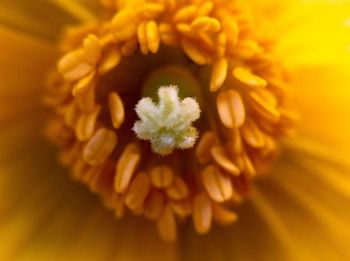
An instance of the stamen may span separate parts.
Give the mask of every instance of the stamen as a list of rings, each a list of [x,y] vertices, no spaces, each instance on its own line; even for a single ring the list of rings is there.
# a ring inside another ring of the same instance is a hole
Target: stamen
[[[193,61],[199,65],[204,65],[208,63],[209,62],[209,58],[207,54],[202,50],[201,50],[199,46],[193,42],[189,41],[191,40],[184,39],[182,42],[182,46],[185,52]]]
[[[216,52],[217,56],[221,58],[224,57],[226,50],[227,41],[227,37],[225,33],[220,33],[217,38],[216,43],[217,41],[217,47]]]
[[[194,223],[196,230],[199,234],[203,234],[207,233],[210,229],[212,221],[212,204],[210,200],[206,194],[202,193],[197,195],[194,200],[194,204],[193,217]]]
[[[158,230],[163,239],[167,240],[168,241],[174,241],[176,238],[176,222],[174,213],[169,204],[164,209],[158,221]]]
[[[87,61],[92,64],[96,64],[100,59],[102,54],[102,47],[100,43],[98,38],[95,35],[91,34],[84,40],[83,44],[83,48]]]
[[[250,97],[251,104],[252,106],[256,111],[258,113],[263,117],[268,120],[275,123],[279,120],[280,114],[276,107],[276,101],[273,96],[266,91],[258,91],[260,92],[254,91],[256,92],[251,92],[249,97]]]
[[[103,59],[100,64],[98,70],[101,75],[105,74],[118,65],[122,59],[121,52],[119,49],[114,48],[112,49],[111,49],[105,54]]]
[[[255,75],[245,68],[238,67],[233,70],[233,76],[243,84],[244,84],[247,86],[255,88],[261,88],[266,87],[267,83],[265,80]]]
[[[193,19],[197,11],[197,9],[196,5],[188,5],[183,7],[176,12],[174,16],[174,22],[176,23],[185,21]]]
[[[138,173],[136,177],[132,183],[128,192],[126,196],[125,202],[128,207],[132,210],[134,210],[140,208],[143,204],[150,190],[150,181],[149,176],[143,173]]]
[[[98,106],[94,111],[90,113],[82,114],[77,121],[75,132],[78,139],[78,140],[82,141],[86,141],[90,139],[94,133],[96,125],[97,118],[100,112],[100,107]]]
[[[173,174],[172,169],[167,166],[162,165],[164,166],[160,166],[154,167],[151,171],[151,180],[153,185],[158,188],[165,188],[169,186],[170,186],[173,181],[174,177],[174,172]]]
[[[111,22],[111,29],[114,33],[114,36],[116,40],[120,41],[127,40],[131,38],[135,35],[139,18],[134,10],[124,8],[126,9],[123,9],[114,16]]]
[[[225,150],[222,146],[216,146],[211,149],[211,154],[216,163],[226,171],[234,176],[238,176],[240,174],[240,170],[239,169],[232,161],[227,154]]]
[[[243,126],[241,130],[242,130],[242,135],[245,141],[253,147],[256,148],[260,148],[264,146],[265,144],[265,140],[263,134],[252,120],[247,120]]]
[[[255,176],[256,174],[256,170],[250,158],[244,153],[241,155],[242,165],[243,163],[243,168],[247,174],[251,177]]]
[[[153,53],[157,53],[158,50],[160,45],[160,38],[159,34],[158,27],[155,21],[151,21],[147,23],[146,28],[146,34],[148,49]]]
[[[182,200],[184,201],[173,201],[171,202],[171,206],[174,211],[179,217],[184,218],[188,217],[191,214],[192,210],[192,205],[191,201],[187,200]]]
[[[200,139],[199,143],[197,145],[195,153],[198,160],[201,164],[206,164],[210,160],[211,156],[210,152],[212,147],[218,142],[218,140],[217,135],[213,132],[205,132]]]
[[[125,114],[123,103],[120,97],[117,93],[114,92],[109,95],[109,106],[112,122],[114,128],[117,129],[120,127],[124,120]]]
[[[140,153],[137,145],[132,143],[127,146],[124,151],[120,157],[116,166],[116,174],[114,182],[114,188],[116,192],[121,193],[125,191],[127,189],[138,163],[139,163],[140,157]]]
[[[211,165],[207,167],[202,171],[202,178],[204,186],[212,199],[217,202],[223,202],[229,199],[232,195],[232,185],[230,179],[230,177],[224,173],[223,173],[216,167]]]
[[[73,103],[68,104],[67,106],[63,108],[64,112],[64,116],[63,120],[66,125],[73,128],[75,125],[79,117],[79,112],[77,107],[75,103],[71,102]]]
[[[214,92],[220,88],[226,79],[228,67],[228,62],[226,58],[222,58],[215,62],[213,66],[212,71],[210,86],[210,91]]]
[[[214,6],[214,3],[210,1],[207,1],[202,4],[201,4],[196,13],[198,17],[201,17],[209,15],[209,14],[212,10]]]
[[[136,39],[132,39],[128,41],[124,44],[123,45],[121,49],[121,53],[124,57],[128,57],[132,55],[136,51],[138,43]]]
[[[139,24],[137,31],[138,40],[140,47],[141,51],[144,55],[148,54],[149,50],[147,42],[146,28],[146,24],[147,23],[143,22]]]
[[[58,65],[58,69],[63,76],[64,76],[66,80],[71,81],[75,81],[88,74],[93,71],[93,65],[89,63],[85,56],[85,54],[83,50],[77,50],[77,51],[70,53],[69,53],[61,59]]]
[[[166,194],[172,199],[177,200],[181,200],[187,197],[189,193],[189,190],[187,185],[181,177],[177,176],[176,176],[171,186],[166,189]]]
[[[125,191],[126,190],[133,175],[140,160],[140,155],[137,153],[131,153],[127,155],[123,159],[117,166],[116,175],[115,186],[116,192],[120,193]]]
[[[180,23],[176,25],[176,27],[177,31],[184,35],[189,36],[189,38],[192,33],[193,33],[192,29],[190,25],[185,23]]]
[[[158,17],[164,10],[164,6],[160,3],[145,3],[143,7],[142,8],[141,14],[143,18],[148,19],[154,19]]]
[[[93,83],[86,88],[85,92],[84,92],[77,94],[76,98],[76,102],[78,106],[81,111],[87,113],[91,112],[95,109],[96,105],[95,96],[95,87]]]
[[[74,97],[78,97],[79,95],[83,95],[84,93],[88,91],[88,89],[92,87],[96,74],[93,72],[88,75],[80,80],[75,84],[73,88],[72,93]]]
[[[152,220],[154,220],[158,219],[162,212],[165,201],[165,197],[163,193],[159,191],[153,191],[149,196],[146,201],[145,204],[145,209],[144,213],[146,217]]]
[[[161,23],[159,26],[160,37],[162,42],[165,42],[163,43],[170,46],[174,46],[178,45],[179,39],[175,33],[175,29],[173,28],[171,24],[165,23]]]
[[[215,33],[219,31],[220,29],[220,23],[217,19],[206,16],[196,18],[191,24],[191,28],[194,30],[199,31],[207,31],[213,33]]]
[[[178,95],[178,88],[171,86],[169,87],[161,87],[158,92],[159,100],[159,104],[155,105],[150,98],[144,98],[140,100],[136,106],[136,112],[141,120],[136,122],[133,128],[138,138],[145,140],[149,140],[151,143],[153,151],[161,155],[167,155],[173,152],[175,148],[186,149],[191,148],[194,144],[198,135],[197,130],[192,126],[192,122],[196,121],[199,117],[200,111],[198,103],[192,98],[186,98],[180,102]]]
[[[219,204],[214,203],[213,206],[213,219],[218,223],[222,225],[226,225],[232,223],[238,219],[238,217],[235,213],[228,210],[223,207]]]
[[[110,154],[113,150],[117,142],[117,138],[114,132],[110,130],[104,128],[100,128],[90,140],[87,144],[84,150],[83,156],[85,160],[93,166],[95,166],[101,164]]]
[[[228,128],[241,127],[245,120],[245,107],[241,95],[237,91],[233,90],[227,90],[229,91],[224,91],[219,94],[217,98],[217,107],[220,118],[223,124]]]

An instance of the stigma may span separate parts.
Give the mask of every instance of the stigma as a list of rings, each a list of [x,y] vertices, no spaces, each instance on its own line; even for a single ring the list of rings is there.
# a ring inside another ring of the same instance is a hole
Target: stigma
[[[193,147],[198,137],[198,132],[196,128],[192,126],[192,123],[200,118],[200,110],[199,105],[194,98],[188,97],[182,100],[180,100],[177,86],[169,86],[167,87],[162,87],[158,90],[159,102],[157,105],[149,97],[143,98],[137,103],[135,110],[140,119],[139,121],[135,122],[133,129],[139,139],[150,141],[154,152],[164,156],[172,153],[176,149],[188,149]]]

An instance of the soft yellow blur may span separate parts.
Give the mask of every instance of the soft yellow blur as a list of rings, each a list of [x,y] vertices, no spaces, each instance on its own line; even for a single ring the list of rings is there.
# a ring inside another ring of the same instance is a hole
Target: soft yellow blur
[[[265,1],[255,0],[255,7],[269,10],[273,24],[281,38],[279,48],[280,56],[292,69],[293,82],[302,116],[299,136],[286,145],[285,154],[276,165],[273,175],[260,183],[255,196],[239,208],[241,219],[237,225],[214,230],[209,236],[201,237],[189,231],[182,233],[181,246],[162,243],[148,224],[133,220],[117,223],[109,212],[105,212],[94,197],[59,173],[52,150],[40,136],[40,119],[35,118],[42,113],[39,101],[41,80],[55,56],[54,46],[46,41],[38,39],[39,35],[50,38],[59,31],[50,32],[65,24],[64,15],[52,18],[45,24],[34,17],[26,16],[17,11],[13,4],[26,5],[23,1],[12,0],[0,7],[0,23],[13,26],[17,32],[0,27],[0,153],[0,260],[180,260],[301,260],[346,260],[350,258],[350,252],[347,248],[350,232],[348,204],[350,199],[349,155],[350,141],[350,69],[349,46],[350,1],[295,1]],[[56,16],[51,6],[43,4],[47,9],[39,10],[41,15],[50,9],[49,16]],[[324,145],[314,146],[314,141]],[[34,32],[37,37],[33,37],[29,32]]]

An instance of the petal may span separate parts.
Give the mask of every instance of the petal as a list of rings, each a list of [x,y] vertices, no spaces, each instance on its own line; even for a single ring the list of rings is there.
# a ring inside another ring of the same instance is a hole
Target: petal
[[[300,19],[299,23],[291,28],[284,28],[285,33],[281,35],[281,39],[283,39],[277,49],[284,58],[285,62],[290,66],[324,64],[337,64],[348,61],[350,57],[349,47],[350,37],[350,28],[348,24],[350,9],[350,3],[344,4],[327,4],[302,6],[296,11],[297,15],[300,9],[306,12],[301,14],[304,18],[296,15],[295,20]],[[282,32],[283,29],[278,31]]]
[[[350,106],[350,76],[348,72],[350,68],[350,64],[342,66],[317,66],[300,68],[293,74],[293,85],[296,89],[296,96],[298,100],[298,105],[300,109],[301,120],[300,125],[300,136],[307,137],[313,140],[318,140],[335,148],[341,151],[348,152],[350,147],[350,124],[349,120]]]
[[[96,10],[99,10],[97,1],[87,0],[72,1],[64,0],[29,1],[22,1],[2,0],[0,7],[0,24],[10,27],[19,31],[45,39],[55,40],[60,36],[63,27],[69,24],[75,24],[79,22],[89,22],[94,21]]]
[[[252,9],[256,11],[255,15],[265,20],[266,26],[271,32],[273,38],[278,39],[277,46],[277,51],[280,55],[284,63],[292,67],[301,65],[336,64],[348,61],[350,57],[349,45],[350,39],[350,28],[349,24],[350,12],[350,2],[346,0],[337,0],[333,1],[327,0],[270,0],[266,1],[250,0],[249,1],[253,8]]]
[[[52,64],[56,54],[53,47],[47,43],[39,40],[35,38],[23,35],[0,26],[0,38],[3,39],[0,43],[0,77],[1,81],[0,92],[0,126],[17,118],[26,116],[31,111],[38,110],[40,105],[39,98],[39,94],[42,88],[43,77]]]
[[[260,192],[279,218],[279,222],[283,224],[293,240],[292,241],[295,245],[296,249],[304,250],[311,258],[315,258],[319,260],[347,260],[350,256],[350,252],[348,248],[348,242],[350,242],[350,225],[348,221],[350,217],[350,213],[347,207],[350,197],[350,167],[348,160],[342,161],[340,157],[336,157],[333,151],[328,148],[318,147],[318,152],[303,145],[299,146],[299,140],[287,146],[285,154],[275,169],[271,179],[267,179],[261,184]]]

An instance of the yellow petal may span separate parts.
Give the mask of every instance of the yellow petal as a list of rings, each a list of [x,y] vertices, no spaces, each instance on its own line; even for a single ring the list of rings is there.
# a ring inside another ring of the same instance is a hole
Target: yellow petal
[[[53,40],[59,36],[63,26],[67,25],[67,23],[71,24],[86,20],[91,19],[93,13],[99,10],[97,1],[86,0],[74,1],[57,0],[43,1],[36,3],[24,1],[21,2],[9,0],[2,0],[0,8],[0,21],[2,25],[5,25],[28,34],[38,36],[42,38]],[[80,9],[78,13],[78,8]]]
[[[285,0],[281,1],[277,0],[262,1],[254,0],[249,0],[250,4],[254,6],[259,17],[265,17],[268,28],[273,28],[279,40],[277,50],[283,57],[284,62],[291,66],[323,64],[336,64],[349,61],[350,55],[349,48],[350,36],[349,18],[350,6],[349,1],[343,0],[330,1],[328,0],[315,0],[307,1],[301,0],[291,1]]]
[[[349,74],[350,64],[342,66],[324,66],[300,68],[294,75],[294,85],[296,89],[301,118],[300,127],[300,134],[316,140],[320,140],[324,143],[347,153],[350,147],[350,124],[349,120],[350,106],[350,76]]]
[[[58,7],[65,11],[69,14],[83,22],[89,22],[94,21],[96,17],[92,11],[87,9],[86,3],[85,4],[81,2],[77,1],[63,0],[51,0],[52,4],[53,2]],[[86,0],[82,2],[88,2]]]
[[[0,26],[0,38],[3,39],[0,43],[0,77],[1,81],[0,92],[0,124],[11,121],[19,117],[23,117],[33,110],[38,110],[39,104],[39,93],[42,87],[43,77],[48,67],[52,64],[55,57],[55,53],[54,48],[47,43],[39,40],[35,38],[23,35]],[[45,55],[41,55],[44,51]]]
[[[349,193],[350,175],[350,168],[348,161],[342,162],[341,159],[334,161],[334,153],[328,147],[329,155],[325,154],[321,155],[313,150],[305,146],[298,147],[299,140],[288,146],[285,156],[276,167],[271,179],[265,181],[260,188],[260,193],[270,205],[270,209],[288,234],[293,243],[295,248],[301,250],[305,253],[302,260],[307,260],[307,254],[311,257],[325,260],[330,259],[336,259],[341,260],[350,258],[350,252],[348,248],[350,225],[348,221],[350,214],[345,206],[348,204],[350,197]],[[281,195],[276,198],[276,194]]]

